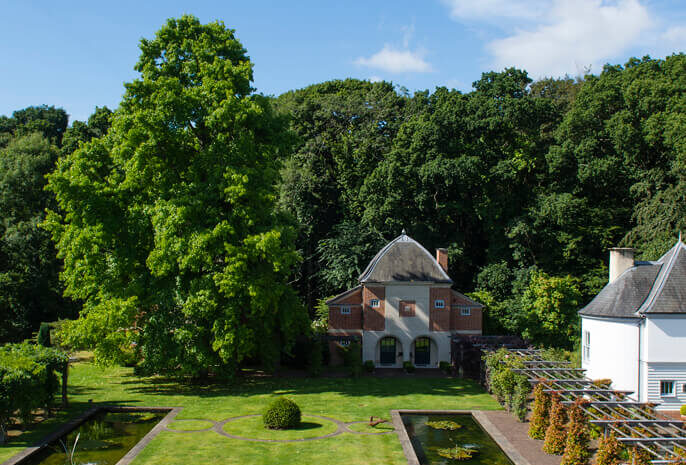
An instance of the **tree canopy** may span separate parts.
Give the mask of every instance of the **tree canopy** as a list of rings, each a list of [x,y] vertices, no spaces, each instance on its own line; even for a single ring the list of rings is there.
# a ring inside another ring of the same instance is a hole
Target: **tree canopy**
[[[129,351],[140,351],[144,360],[143,370],[195,376],[204,374],[209,367],[218,374],[229,376],[245,357],[261,356],[266,362],[274,362],[282,346],[287,346],[306,325],[303,309],[286,279],[300,259],[294,248],[295,229],[275,211],[275,186],[283,150],[287,149],[283,120],[274,113],[267,98],[252,93],[252,64],[232,31],[219,22],[202,25],[194,16],[168,20],[152,40],[141,39],[141,56],[135,68],[142,76],[127,85],[122,102],[112,117],[112,129],[61,159],[56,170],[49,178],[49,189],[55,193],[60,209],[51,211],[46,222],[64,262],[63,276],[67,295],[85,302],[81,317],[66,329],[71,340],[95,346],[99,360],[120,361]]]

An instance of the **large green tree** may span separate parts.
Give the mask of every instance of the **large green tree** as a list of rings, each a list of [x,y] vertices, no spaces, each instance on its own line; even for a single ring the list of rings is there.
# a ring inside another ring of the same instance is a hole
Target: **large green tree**
[[[58,149],[39,133],[27,133],[9,139],[8,145],[0,150],[0,315],[0,342],[20,341],[31,336],[32,332],[37,331],[41,321],[49,321],[74,316],[75,306],[62,296],[62,291],[58,276],[60,264],[48,232],[38,227],[45,218],[45,209],[54,206],[53,196],[44,190],[46,183],[45,175],[53,170],[59,153]]]
[[[60,209],[50,213],[45,225],[53,235],[63,262],[66,293],[85,302],[81,317],[64,331],[68,339],[95,347],[97,357],[103,361],[120,361],[133,347],[143,355],[143,370],[193,376],[203,375],[209,370],[230,376],[245,357],[261,356],[266,362],[275,362],[283,345],[287,346],[305,325],[304,311],[286,280],[299,259],[294,247],[295,230],[275,213],[275,189],[284,143],[284,121],[273,113],[267,98],[254,94],[252,64],[232,31],[219,22],[204,25],[191,15],[168,20],[152,40],[141,40],[141,56],[135,68],[142,76],[129,84],[107,134],[82,145],[79,149],[62,159],[48,186],[55,193]]]

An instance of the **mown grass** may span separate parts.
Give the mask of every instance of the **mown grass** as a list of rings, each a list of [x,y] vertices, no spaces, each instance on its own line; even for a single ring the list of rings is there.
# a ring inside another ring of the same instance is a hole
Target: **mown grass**
[[[460,379],[415,377],[395,378],[286,378],[254,377],[241,380],[231,385],[191,385],[161,378],[144,378],[133,375],[132,369],[117,367],[99,367],[88,362],[74,364],[70,371],[70,406],[55,417],[44,422],[0,448],[0,463],[57,428],[58,424],[82,412],[94,404],[183,407],[178,419],[210,419],[218,421],[241,415],[260,414],[275,397],[286,396],[298,403],[304,415],[321,415],[347,422],[366,420],[371,416],[389,418],[390,409],[500,409],[496,401],[474,382]],[[365,436],[346,433],[328,439],[294,443],[261,443],[235,440],[209,431],[193,433],[163,432],[153,440],[135,460],[135,465],[156,464],[222,463],[227,464],[353,464],[403,464],[404,457],[396,435]]]

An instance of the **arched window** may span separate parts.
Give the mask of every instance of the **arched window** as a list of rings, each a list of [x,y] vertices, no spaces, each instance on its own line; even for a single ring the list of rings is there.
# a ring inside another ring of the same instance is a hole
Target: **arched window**
[[[386,337],[380,340],[380,364],[385,365],[390,365],[396,363],[396,339],[392,337]]]
[[[414,354],[415,360],[415,365],[430,365],[430,339],[427,337],[420,337],[415,340]]]

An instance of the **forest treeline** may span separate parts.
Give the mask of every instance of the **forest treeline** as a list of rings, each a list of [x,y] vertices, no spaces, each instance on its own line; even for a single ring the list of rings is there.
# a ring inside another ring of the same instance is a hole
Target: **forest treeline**
[[[74,121],[69,127],[66,111],[49,106],[28,107],[0,120],[0,343],[24,339],[36,331],[41,322],[87,315],[80,340],[122,346],[134,342],[150,348],[145,358],[171,369],[253,356],[264,337],[292,338],[277,328],[284,324],[297,333],[300,323],[283,311],[261,312],[257,308],[299,307],[282,285],[289,282],[312,319],[319,300],[349,288],[377,250],[404,230],[430,250],[446,246],[455,287],[487,305],[486,332],[521,334],[537,343],[572,347],[578,337],[576,312],[607,282],[607,249],[616,246],[635,246],[639,258],[655,259],[673,245],[680,230],[686,230],[686,55],[679,53],[663,59],[631,59],[624,65],[607,65],[599,75],[532,81],[524,71],[513,68],[483,74],[468,93],[443,88],[411,94],[392,83],[344,79],[316,84],[275,97],[264,97],[251,90],[252,71],[238,41],[216,28],[209,32],[232,46],[220,50],[237,70],[228,86],[237,97],[228,104],[216,79],[222,68],[187,71],[190,61],[174,67],[160,64],[160,54],[176,37],[162,32],[205,34],[207,27],[183,19],[165,26],[154,41],[141,42],[140,79],[130,83],[119,109],[97,108],[87,122]],[[113,323],[145,329],[110,338],[105,330]],[[151,348],[161,344],[174,358],[164,361]],[[165,305],[182,309],[173,318],[157,312]],[[236,163],[222,178],[209,168]],[[179,338],[174,345],[164,339],[170,330]],[[174,79],[191,84],[176,89],[168,83]],[[237,337],[250,343],[238,350]],[[227,314],[216,309],[237,305]],[[254,185],[268,186],[252,195]],[[239,283],[255,283],[246,290]],[[290,255],[293,246],[301,258]]]

